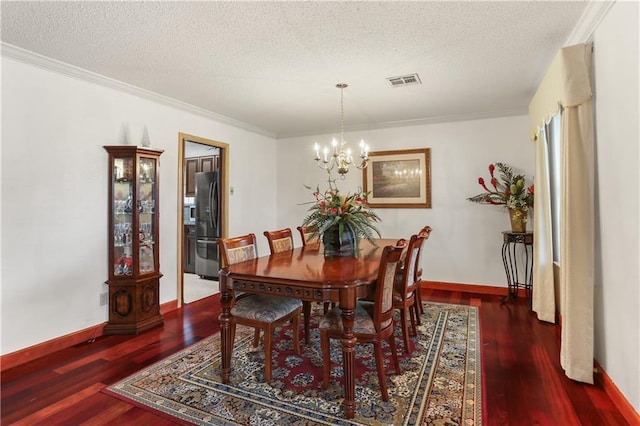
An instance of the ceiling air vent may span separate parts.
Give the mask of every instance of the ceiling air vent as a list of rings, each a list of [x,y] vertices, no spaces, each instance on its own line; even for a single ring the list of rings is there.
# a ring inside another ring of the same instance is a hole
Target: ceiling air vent
[[[421,84],[421,81],[417,73],[406,75],[403,76],[393,77],[387,78],[392,87],[406,86],[407,85]]]

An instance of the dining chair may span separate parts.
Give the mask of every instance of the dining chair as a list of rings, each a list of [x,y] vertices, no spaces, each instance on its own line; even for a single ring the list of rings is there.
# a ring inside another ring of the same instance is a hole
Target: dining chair
[[[302,308],[302,304],[300,300],[290,298],[260,294],[242,293],[235,293],[232,307],[230,312],[231,316],[231,342],[232,348],[237,324],[255,328],[253,346],[257,347],[259,342],[260,330],[264,331],[265,366],[264,373],[265,381],[270,382],[272,374],[272,344],[275,328],[291,321],[293,330],[293,347],[296,355],[300,355],[299,332],[299,321]],[[246,235],[218,240],[222,257],[222,267],[257,258],[257,247],[255,234],[251,233]]]
[[[400,310],[400,320],[403,337],[405,353],[410,353],[410,338],[407,314],[408,312],[411,325],[411,331],[413,335],[417,335],[416,324],[420,325],[421,305],[420,290],[421,278],[419,275],[421,254],[424,243],[430,236],[431,228],[427,226],[411,237],[407,248],[407,252],[401,272],[396,278],[393,294],[393,308]]]
[[[382,341],[386,340],[391,349],[393,362],[396,374],[400,374],[400,368],[396,350],[393,328],[393,315],[394,311],[392,296],[395,278],[401,262],[402,253],[406,246],[406,240],[399,240],[395,246],[388,246],[384,247],[379,266],[377,284],[373,302],[357,300],[354,317],[353,333],[357,343],[370,343],[374,344],[375,359],[382,399],[388,401],[388,394],[382,352]],[[319,324],[323,362],[323,390],[328,388],[330,373],[330,339],[341,339],[345,337],[340,306],[332,309],[323,316]]]
[[[264,231],[264,235],[267,239],[271,253],[272,254],[293,250],[294,246],[293,239],[293,234],[291,228],[285,228],[280,230],[270,231]],[[303,302],[305,341],[308,344],[310,340],[309,330],[310,326],[311,306],[311,302],[307,301]]]
[[[311,226],[298,226],[297,229],[300,234],[303,248],[308,246],[315,248],[320,249],[321,244],[321,240],[319,235],[314,233],[315,228]],[[324,307],[322,312],[327,313],[330,307],[335,307],[335,302],[327,302],[323,302]]]
[[[421,287],[422,277],[423,272],[422,268],[418,268],[417,273],[417,279],[420,283],[416,292],[416,297],[419,310],[420,314],[424,314],[424,307],[422,303],[421,291]],[[422,229],[424,230],[428,233],[427,238],[428,239],[432,229],[430,226],[426,226]]]
[[[281,230],[271,231],[264,231],[264,234],[268,241],[269,247],[272,254],[287,251],[293,250],[294,246],[293,240],[293,236],[292,232],[290,228],[279,229]]]
[[[310,246],[319,247],[320,245],[320,236],[316,234],[314,237],[314,228],[309,226],[298,226],[297,229],[299,231],[301,238],[303,248],[308,245]]]

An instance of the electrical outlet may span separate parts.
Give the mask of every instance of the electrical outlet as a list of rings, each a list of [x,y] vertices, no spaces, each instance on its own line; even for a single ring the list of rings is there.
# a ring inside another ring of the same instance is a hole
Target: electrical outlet
[[[103,306],[108,304],[108,293],[105,292],[100,294],[100,306]]]

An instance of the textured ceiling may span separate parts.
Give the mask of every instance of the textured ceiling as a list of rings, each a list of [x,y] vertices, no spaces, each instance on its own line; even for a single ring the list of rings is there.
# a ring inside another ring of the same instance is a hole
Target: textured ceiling
[[[2,42],[151,91],[265,130],[269,134],[280,137],[337,131],[340,121],[340,93],[334,84],[344,82],[350,85],[344,92],[345,128],[363,129],[407,123],[432,122],[523,113],[553,56],[572,33],[589,3],[580,1],[560,2],[256,2],[14,2],[2,1]],[[418,72],[423,84],[392,88],[385,78]]]

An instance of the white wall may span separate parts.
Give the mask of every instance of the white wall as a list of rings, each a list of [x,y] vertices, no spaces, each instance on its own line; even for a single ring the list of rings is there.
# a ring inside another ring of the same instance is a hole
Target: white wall
[[[640,412],[640,208],[640,175],[637,167],[640,162],[639,99],[639,16],[640,10],[638,2],[616,2],[594,33],[595,104],[596,114],[596,203],[596,243],[595,320],[595,358],[636,410]]]
[[[431,148],[432,209],[376,209],[382,221],[379,225],[383,238],[408,238],[427,224],[434,229],[423,253],[424,279],[433,281],[500,286],[506,286],[505,273],[501,259],[502,231],[510,229],[508,214],[504,208],[471,203],[465,199],[483,191],[476,181],[481,176],[488,180],[488,164],[498,162],[508,163],[532,180],[534,167],[534,148],[528,138],[530,122],[527,115],[501,118],[373,130],[362,132],[346,133],[345,138],[354,147],[363,136],[373,151]],[[277,178],[278,198],[278,226],[294,228],[301,224],[309,206],[299,204],[313,200],[311,193],[303,185],[326,187],[326,173],[314,164],[313,140],[323,145],[328,143],[334,135],[309,136],[278,140],[278,174]],[[352,191],[362,184],[362,171],[352,169],[344,181],[338,181],[338,186],[342,192]],[[532,229],[531,220],[528,229]]]
[[[230,185],[236,188],[229,205],[229,231],[231,235],[273,228],[276,224],[275,193],[276,177],[272,165],[275,161],[276,143],[273,139],[116,90],[22,63],[2,56],[2,205],[1,311],[2,321],[1,353],[5,354],[102,323],[108,319],[107,307],[99,305],[99,294],[108,291],[104,282],[108,277],[108,204],[107,200],[108,156],[102,145],[121,145],[127,138],[130,144],[140,144],[144,125],[148,130],[152,147],[164,149],[160,162],[160,269],[164,276],[160,281],[160,303],[175,300],[177,296],[177,219],[179,192],[177,182],[178,160],[178,133],[182,132],[230,144]]]

